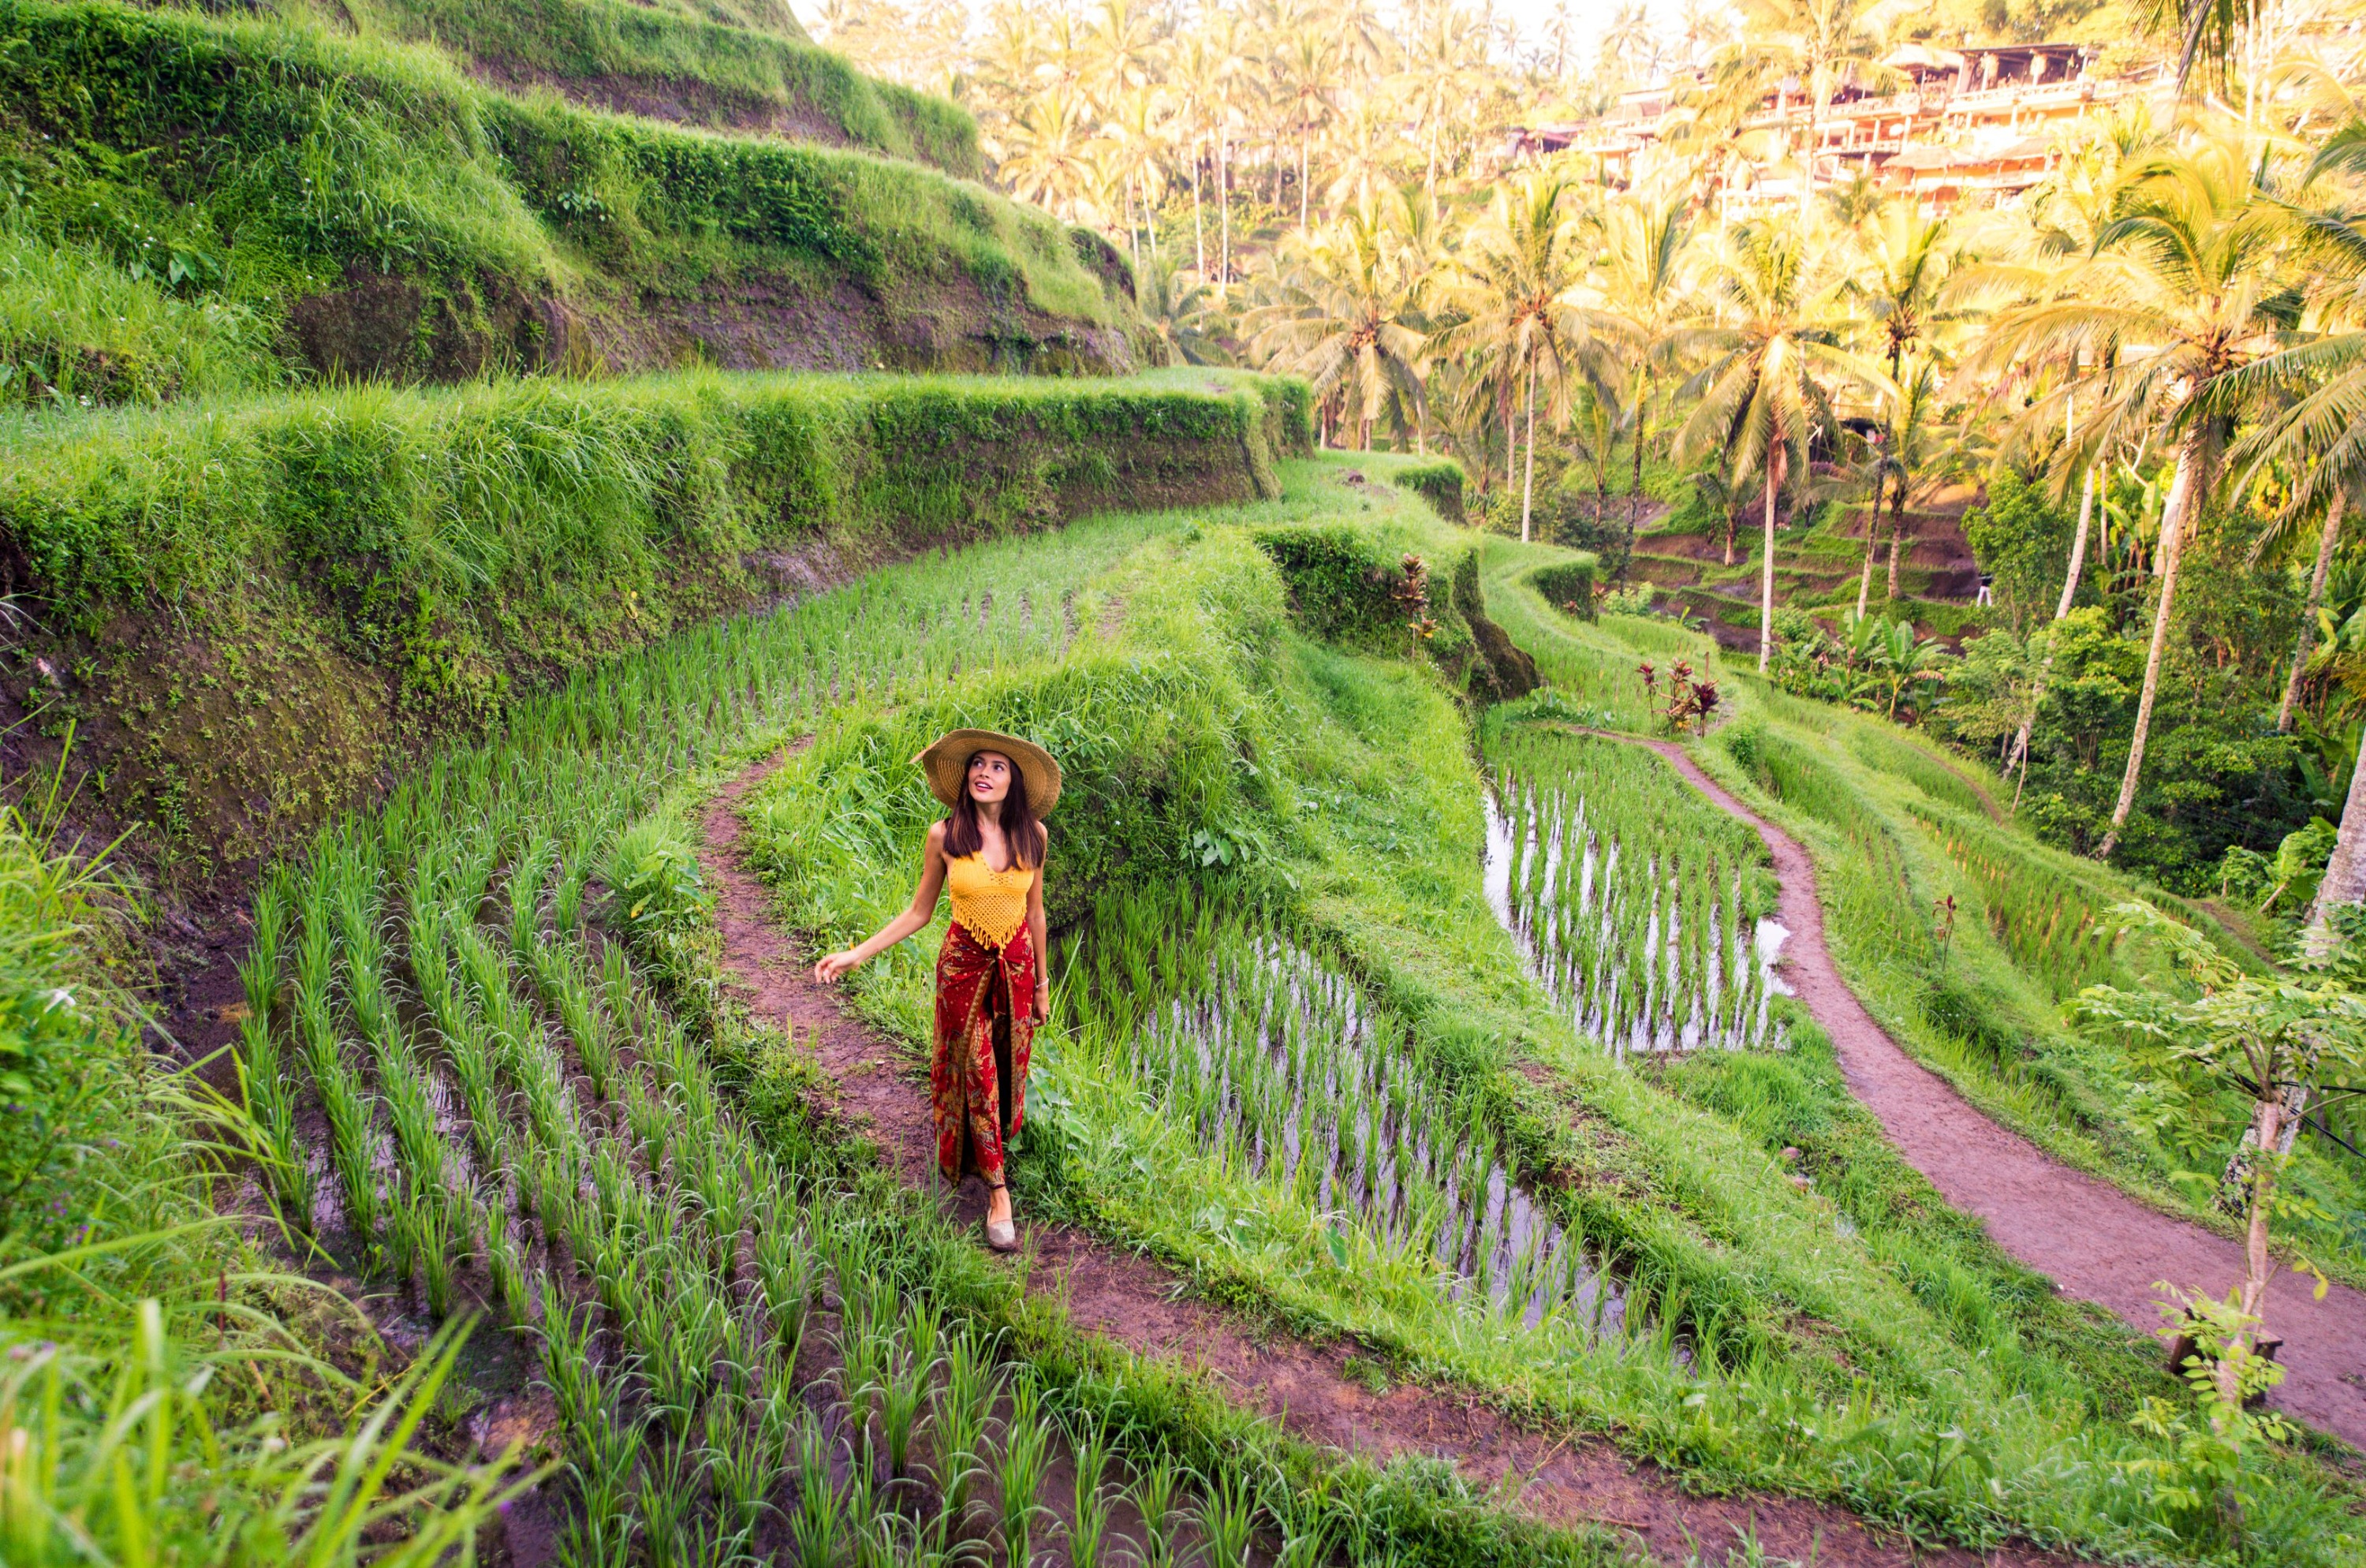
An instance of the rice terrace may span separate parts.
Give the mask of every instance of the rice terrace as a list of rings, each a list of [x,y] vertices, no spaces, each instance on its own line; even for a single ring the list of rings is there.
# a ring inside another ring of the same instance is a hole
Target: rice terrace
[[[0,0],[0,1564],[802,1568],[1412,1568],[2366,1563],[2366,11],[2351,1],[1861,0]]]

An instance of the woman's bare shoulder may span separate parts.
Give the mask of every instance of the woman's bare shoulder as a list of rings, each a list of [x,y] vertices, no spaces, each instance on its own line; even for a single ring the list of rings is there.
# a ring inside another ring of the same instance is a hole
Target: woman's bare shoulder
[[[928,830],[926,840],[927,849],[933,852],[941,852],[943,847],[948,823],[941,818],[931,824]]]

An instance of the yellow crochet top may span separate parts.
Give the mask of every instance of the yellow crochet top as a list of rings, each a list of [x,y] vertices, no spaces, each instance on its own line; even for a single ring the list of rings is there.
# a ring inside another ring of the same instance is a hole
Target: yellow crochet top
[[[1007,943],[1025,921],[1035,871],[1015,863],[1008,870],[997,873],[989,868],[982,852],[963,858],[948,858],[947,887],[951,897],[952,919],[987,946],[998,948]]]

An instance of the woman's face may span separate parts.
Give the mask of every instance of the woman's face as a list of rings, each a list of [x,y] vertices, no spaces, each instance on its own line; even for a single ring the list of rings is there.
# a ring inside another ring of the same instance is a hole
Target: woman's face
[[[1012,774],[1012,765],[1007,757],[997,752],[983,750],[973,754],[967,765],[966,779],[969,795],[974,801],[982,804],[1001,801],[1008,795]]]

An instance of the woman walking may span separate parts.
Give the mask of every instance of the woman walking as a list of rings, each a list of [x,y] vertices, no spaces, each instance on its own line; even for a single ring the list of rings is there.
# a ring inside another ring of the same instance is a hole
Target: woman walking
[[[949,1185],[975,1168],[989,1188],[986,1240],[997,1251],[1015,1251],[1017,1240],[1005,1172],[1006,1142],[1020,1130],[1031,1035],[1048,1010],[1039,969],[1045,939],[1042,883],[1048,835],[1041,818],[1058,800],[1062,772],[1049,753],[1031,742],[985,729],[951,730],[915,759],[949,815],[929,829],[919,883],[910,906],[864,942],[819,960],[814,976],[827,985],[930,924],[941,891],[951,891],[952,919],[937,964],[931,1089],[939,1167]]]

